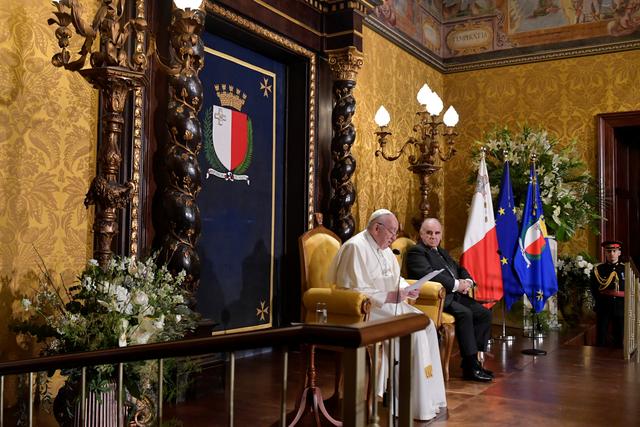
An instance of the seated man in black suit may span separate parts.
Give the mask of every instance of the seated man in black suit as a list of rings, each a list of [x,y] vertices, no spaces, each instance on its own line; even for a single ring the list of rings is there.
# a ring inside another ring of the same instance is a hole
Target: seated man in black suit
[[[469,290],[476,285],[467,270],[462,267],[451,258],[447,251],[439,247],[442,236],[442,226],[436,218],[428,218],[423,221],[420,231],[420,242],[407,251],[406,264],[408,278],[419,279],[433,270],[443,269],[443,271],[432,279],[442,284],[446,290],[444,311],[454,316],[456,334],[462,358],[463,377],[468,380],[483,381],[491,381],[494,373],[483,368],[478,360],[477,351],[485,351],[487,343],[490,337],[492,320],[491,312],[468,295]]]

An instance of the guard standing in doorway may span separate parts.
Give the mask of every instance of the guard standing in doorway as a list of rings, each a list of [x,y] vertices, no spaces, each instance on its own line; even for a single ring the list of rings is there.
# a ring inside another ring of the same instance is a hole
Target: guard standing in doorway
[[[601,244],[605,251],[605,262],[596,266],[592,271],[591,284],[591,290],[594,298],[597,322],[597,346],[603,346],[613,345],[615,347],[622,347],[624,320],[624,305],[625,265],[619,260],[621,253],[622,245],[621,241],[606,241]]]

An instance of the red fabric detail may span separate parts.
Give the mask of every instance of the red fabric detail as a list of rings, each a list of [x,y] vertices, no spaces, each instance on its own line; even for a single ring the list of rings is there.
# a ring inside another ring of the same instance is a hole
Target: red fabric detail
[[[474,291],[474,296],[476,300],[483,301],[494,301],[483,304],[488,308],[492,307],[503,295],[502,278],[502,273],[498,250],[498,244],[496,230],[494,225],[485,235],[482,239],[463,253],[460,260],[461,264],[471,275],[477,285]]]

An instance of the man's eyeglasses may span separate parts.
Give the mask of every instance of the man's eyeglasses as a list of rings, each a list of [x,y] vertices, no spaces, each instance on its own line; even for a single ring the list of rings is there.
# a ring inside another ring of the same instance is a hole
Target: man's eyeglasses
[[[375,224],[377,224],[381,226],[389,233],[393,236],[396,237],[398,234],[398,230],[396,230],[394,231],[389,229],[385,224],[379,222]]]

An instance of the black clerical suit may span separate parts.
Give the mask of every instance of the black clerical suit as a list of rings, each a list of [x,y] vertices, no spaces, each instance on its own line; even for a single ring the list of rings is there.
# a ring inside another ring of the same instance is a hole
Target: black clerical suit
[[[614,347],[621,347],[622,343],[624,323],[624,291],[625,287],[624,272],[625,268],[623,262],[609,263],[608,262],[597,265],[591,273],[591,291],[595,301],[597,341],[597,346],[605,346],[609,344],[609,326],[611,325],[611,333]]]
[[[485,351],[487,343],[490,338],[492,318],[491,312],[472,298],[464,294],[453,291],[456,279],[472,279],[468,271],[455,262],[443,248],[429,248],[422,242],[420,242],[407,251],[406,264],[408,279],[419,279],[430,272],[439,269],[445,269],[431,280],[441,283],[446,290],[446,295],[444,305],[444,311],[454,316],[456,334],[462,358],[475,357],[478,351]]]

